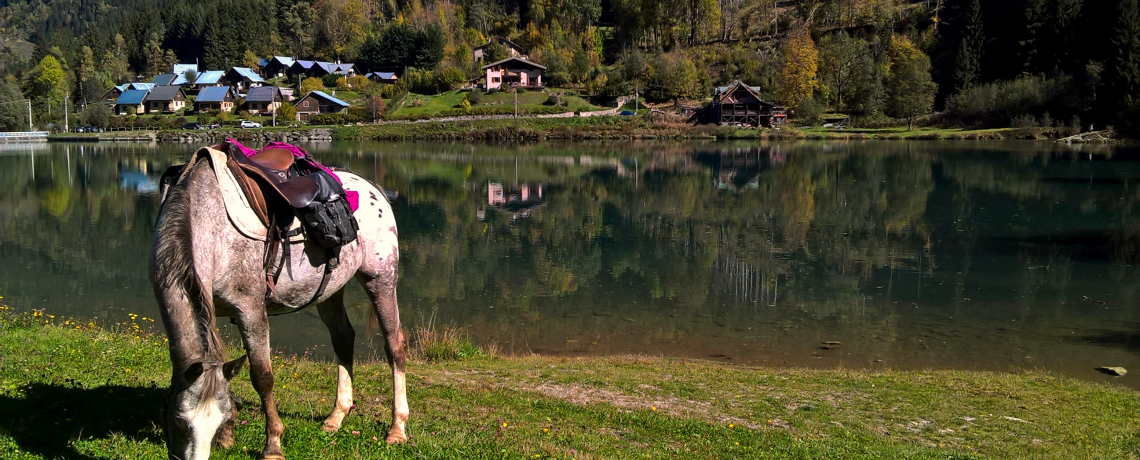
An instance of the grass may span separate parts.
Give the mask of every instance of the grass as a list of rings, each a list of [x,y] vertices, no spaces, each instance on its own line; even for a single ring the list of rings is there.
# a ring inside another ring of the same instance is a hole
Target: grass
[[[382,442],[390,419],[390,371],[384,363],[362,363],[356,367],[356,407],[337,434],[320,430],[336,389],[333,365],[275,353],[277,402],[287,428],[282,444],[289,458],[724,458],[903,458],[928,459],[1021,458],[1138,458],[1140,401],[1135,391],[1080,381],[1043,372],[878,371],[747,368],[697,361],[639,357],[569,359],[538,357],[495,358],[484,352],[461,360],[414,361],[409,364],[410,442],[389,447]],[[33,459],[70,458],[161,458],[164,452],[156,416],[169,378],[169,365],[163,336],[149,334],[154,319],[133,317],[130,322],[104,328],[36,313],[14,313],[0,305],[0,458]],[[241,404],[234,448],[216,451],[213,458],[246,460],[262,448],[264,431],[256,396],[244,370],[232,387]],[[453,330],[447,340],[424,340],[435,332],[415,331],[425,351],[457,337]]]
[[[461,102],[468,93],[464,90],[455,90],[435,95],[409,94],[406,102],[396,110],[388,112],[390,116],[399,117],[416,117],[444,113],[460,107]],[[482,95],[480,102],[472,105],[472,109],[487,108],[493,108],[513,111],[515,100],[515,93],[496,92]],[[544,91],[528,91],[517,94],[519,107],[521,110],[550,109],[544,105],[548,98],[548,93]],[[590,111],[603,110],[606,108],[592,105],[584,99],[578,96],[563,96],[567,105],[558,112]]]

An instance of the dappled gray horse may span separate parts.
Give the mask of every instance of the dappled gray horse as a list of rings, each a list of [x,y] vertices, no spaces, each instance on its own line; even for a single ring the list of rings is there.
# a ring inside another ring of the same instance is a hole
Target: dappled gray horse
[[[406,441],[405,426],[409,413],[405,390],[405,340],[400,323],[396,295],[398,251],[394,214],[382,191],[365,179],[344,171],[337,171],[345,189],[359,192],[359,209],[354,213],[359,223],[358,239],[340,248],[339,265],[329,273],[327,288],[314,299],[323,278],[328,253],[309,242],[285,244],[291,247],[276,256],[276,265],[284,268],[271,294],[267,293],[266,272],[263,263],[267,243],[242,236],[229,221],[217,178],[208,161],[196,161],[169,190],[154,232],[151,278],[169,340],[169,350],[174,369],[163,413],[164,433],[170,459],[207,460],[213,443],[227,448],[233,444],[234,407],[228,383],[249,357],[251,381],[261,400],[266,429],[266,444],[261,458],[284,459],[281,442],[284,427],[277,412],[273,390],[268,316],[298,311],[313,303],[330,332],[337,361],[337,391],[334,407],[324,423],[325,431],[337,431],[353,405],[352,387],[354,334],[343,304],[343,288],[353,276],[362,283],[370,299],[386,341],[387,356],[393,372],[393,422],[386,439],[390,443]],[[224,345],[215,327],[215,316],[229,316],[239,327],[246,355],[226,363]]]

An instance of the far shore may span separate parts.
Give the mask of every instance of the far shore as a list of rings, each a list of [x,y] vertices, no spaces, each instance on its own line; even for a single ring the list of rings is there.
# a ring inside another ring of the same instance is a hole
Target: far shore
[[[1103,144],[1123,142],[1109,132],[1088,133],[1067,140],[1060,131],[1046,128],[971,129],[924,127],[909,130],[904,127],[884,128],[814,128],[751,129],[723,126],[654,121],[644,117],[595,116],[589,117],[539,118],[473,118],[457,118],[329,126],[294,126],[253,129],[225,128],[209,130],[143,130],[51,135],[48,140],[55,142],[119,141],[196,142],[227,137],[255,140],[310,140],[312,132],[319,132],[318,140],[440,140],[453,141],[476,140],[512,141],[575,140],[698,139],[755,140],[1037,140]]]

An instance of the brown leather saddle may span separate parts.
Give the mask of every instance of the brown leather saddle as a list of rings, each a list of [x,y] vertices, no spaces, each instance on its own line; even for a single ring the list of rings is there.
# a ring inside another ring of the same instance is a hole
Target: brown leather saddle
[[[225,150],[229,159],[227,165],[234,174],[259,218],[268,227],[279,225],[288,226],[292,221],[293,208],[303,208],[309,205],[319,192],[319,185],[310,175],[298,175],[292,168],[296,160],[291,151],[283,149],[268,149],[249,156],[232,144]]]

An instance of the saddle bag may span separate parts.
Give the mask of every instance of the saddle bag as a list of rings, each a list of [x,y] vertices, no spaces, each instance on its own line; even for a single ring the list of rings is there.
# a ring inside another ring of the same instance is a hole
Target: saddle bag
[[[319,191],[311,203],[303,208],[297,209],[297,213],[303,224],[308,237],[321,248],[328,249],[344,245],[356,240],[359,227],[348,202],[345,197],[345,191],[341,185],[331,174],[323,170],[314,172],[310,175],[318,184]]]

